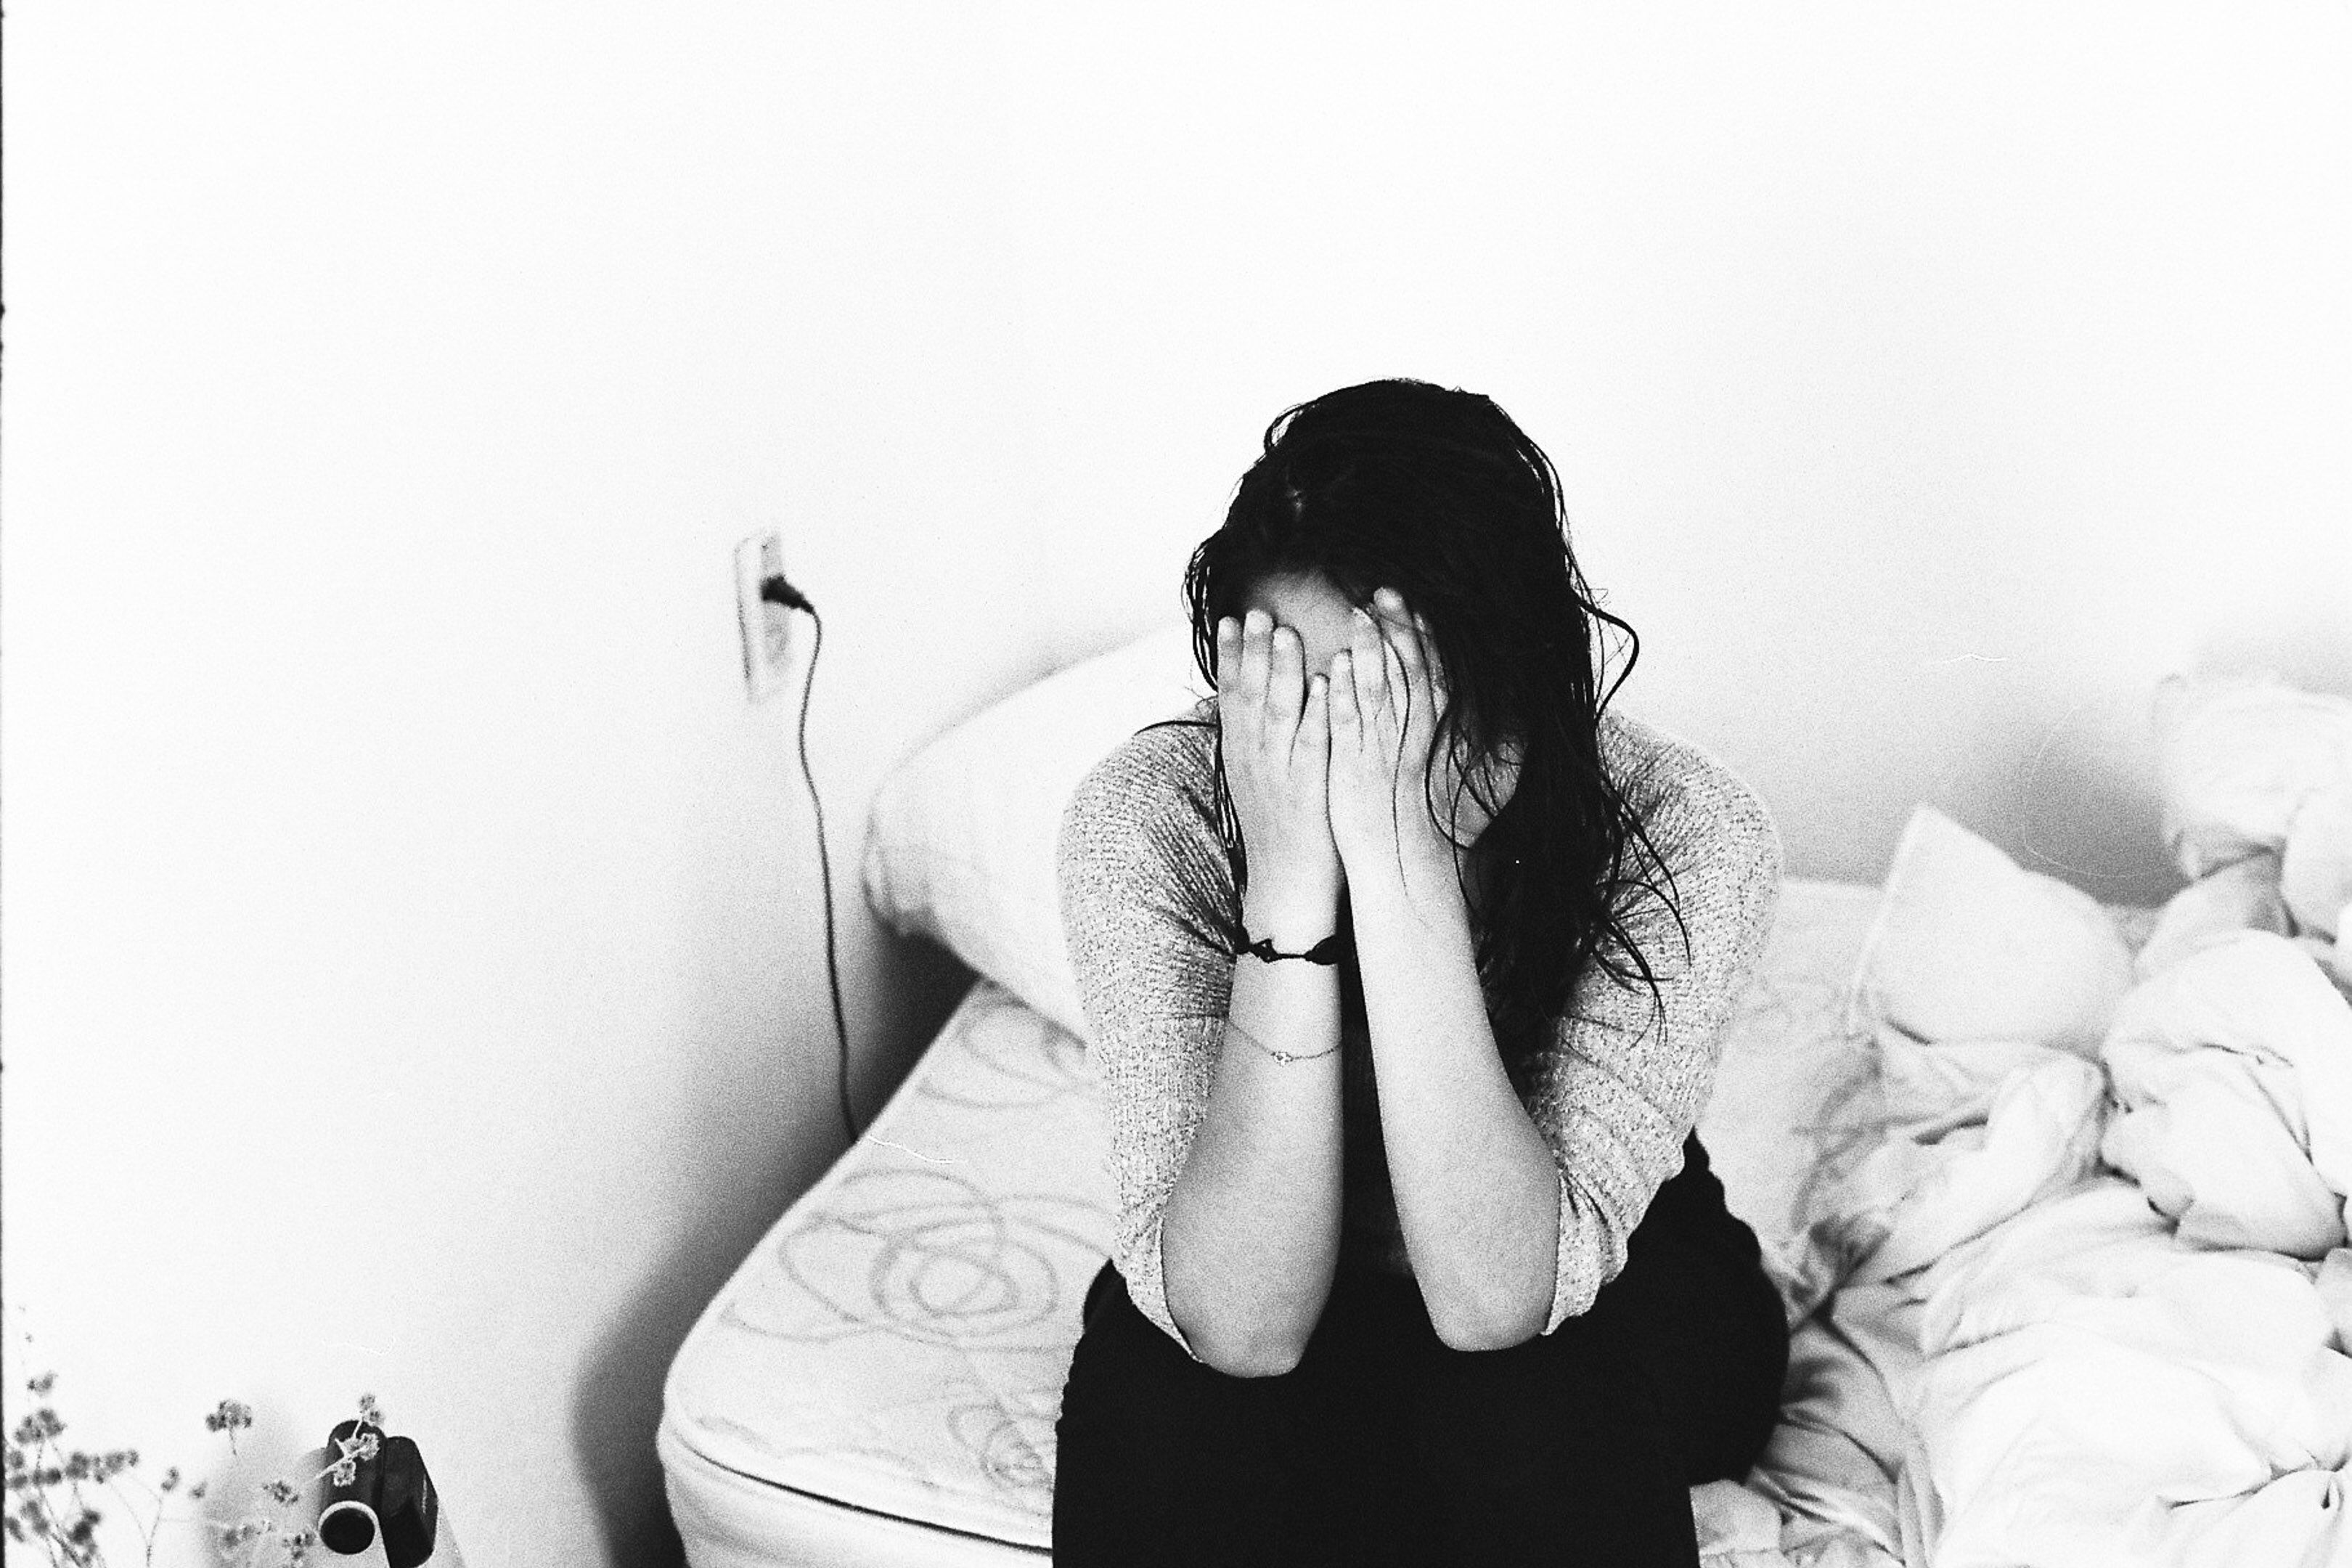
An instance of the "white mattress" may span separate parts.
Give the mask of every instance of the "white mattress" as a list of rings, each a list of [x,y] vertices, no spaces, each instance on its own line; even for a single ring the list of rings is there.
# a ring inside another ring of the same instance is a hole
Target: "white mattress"
[[[977,984],[864,1139],[778,1221],[707,1309],[671,1365],[659,1444],[674,1513],[695,1568],[748,1568],[748,1564],[964,1565],[1045,1562],[1049,1551],[1055,1420],[1085,1291],[1111,1243],[1113,1198],[1105,1162],[1107,1134],[1080,1044],[991,983]],[[1790,1087],[1845,1070],[1856,1049],[1840,1035],[1843,994],[1876,900],[1872,889],[1791,883],[1772,942],[1727,1042],[1724,1076],[1701,1131],[1736,1208],[1765,1231],[1789,1212],[1810,1155],[1775,1118]],[[1778,1563],[1779,1516],[1756,1496],[1722,1484],[1696,1494],[1710,1568]]]

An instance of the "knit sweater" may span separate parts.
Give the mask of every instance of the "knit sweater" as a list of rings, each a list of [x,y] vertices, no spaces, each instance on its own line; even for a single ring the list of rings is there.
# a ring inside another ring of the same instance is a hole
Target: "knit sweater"
[[[1763,947],[1777,903],[1781,859],[1778,836],[1760,800],[1720,763],[1640,722],[1610,711],[1601,722],[1602,762],[1627,794],[1670,874],[1684,928],[1648,894],[1622,918],[1657,977],[1659,994],[1622,984],[1594,964],[1575,984],[1570,1006],[1519,1080],[1523,1107],[1552,1151],[1559,1172],[1559,1235],[1554,1290],[1544,1332],[1590,1308],[1599,1289],[1624,1267],[1628,1240],[1660,1187],[1682,1168],[1685,1142],[1709,1098],[1724,1025]],[[1235,907],[1231,872],[1213,817],[1213,706],[1204,703],[1192,722],[1158,726],[1132,735],[1089,773],[1063,818],[1058,865],[1063,918],[1108,1111],[1118,1205],[1116,1261],[1135,1305],[1198,1360],[1168,1310],[1160,1256],[1161,1218],[1206,1110],[1225,1025],[1235,959],[1215,938]],[[1384,1160],[1372,1058],[1360,1005],[1342,1009],[1342,1267],[1412,1273]]]

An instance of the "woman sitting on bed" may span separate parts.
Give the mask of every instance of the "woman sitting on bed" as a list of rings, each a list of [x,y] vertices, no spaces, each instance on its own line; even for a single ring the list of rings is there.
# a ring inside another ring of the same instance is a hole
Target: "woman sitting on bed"
[[[1142,731],[1092,773],[1064,823],[1064,915],[1108,1101],[1121,1209],[1117,1254],[1090,1289],[1058,1426],[1055,1568],[1234,1563],[1696,1564],[1689,1486],[1745,1474],[1774,1425],[1788,1349],[1781,1305],[1692,1131],[1709,1092],[1720,1031],[1764,942],[1779,888],[1777,836],[1756,797],[1709,759],[1607,709],[1594,647],[1601,611],[1570,552],[1556,477],[1545,454],[1488,398],[1406,380],[1342,389],[1283,414],[1187,575],[1197,658],[1218,694],[1198,717]]]

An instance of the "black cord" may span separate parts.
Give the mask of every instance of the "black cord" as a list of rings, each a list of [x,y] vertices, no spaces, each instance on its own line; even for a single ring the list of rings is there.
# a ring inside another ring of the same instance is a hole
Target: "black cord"
[[[804,678],[797,723],[797,752],[814,818],[824,915],[826,972],[838,1050],[837,1092],[838,1107],[847,1140],[854,1143],[859,1136],[849,1095],[849,1046],[839,979],[833,889],[823,806],[808,758],[807,724],[814,675],[822,651],[823,621],[814,605],[782,577],[770,577],[761,584],[761,599],[805,612],[814,624],[815,636]]]

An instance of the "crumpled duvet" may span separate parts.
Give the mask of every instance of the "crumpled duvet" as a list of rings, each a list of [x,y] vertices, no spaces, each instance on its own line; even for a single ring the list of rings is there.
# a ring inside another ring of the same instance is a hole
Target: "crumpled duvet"
[[[1844,1284],[1801,1333],[1790,1419],[1774,1443],[1783,1464],[1784,1543],[1866,1538],[1915,1568],[2144,1565],[2175,1568],[2352,1568],[2352,1254],[2345,1229],[2352,1174],[2352,1010],[2334,960],[2346,949],[2332,868],[2284,897],[2282,867],[2330,868],[2352,862],[2332,801],[2352,780],[2352,702],[2235,687],[2171,690],[2166,830],[2195,883],[2162,914],[2093,1050],[2082,1046],[2080,992],[2041,1029],[2006,996],[1983,1010],[2000,1032],[1976,1031],[1938,977],[1939,1037],[1924,1038],[1892,1021],[1922,1016],[1906,994],[1935,932],[1919,914],[1948,902],[1981,924],[1992,879],[1964,889],[1889,881],[1913,928],[1906,945],[1856,979],[1878,1047],[1881,1123],[1874,1142],[1829,1184],[1814,1228],[1845,1269]],[[1887,1392],[1885,1411],[1821,1411],[1851,1421],[1850,1453],[1807,1411],[1806,1358],[1867,1362]],[[1820,1478],[1878,1468],[1891,1477],[1892,1520],[1851,1494],[1806,1496],[1807,1466]],[[2014,918],[2029,924],[2049,900],[2015,900]]]
[[[2105,1161],[2140,1185],[2153,1205],[2176,1221],[2180,1238],[2201,1245],[2263,1248],[2315,1261],[2346,1243],[2346,1193],[2352,1190],[2352,1010],[2307,953],[2284,937],[2252,930],[2217,938],[2153,975],[2125,998],[2102,1050],[2118,1102],[2101,1145]]]
[[[1917,1438],[1910,1489],[1938,1568],[1974,1564],[2322,1565],[2348,1560],[2345,1467],[2352,1436],[2352,1368],[2309,1273],[2275,1253],[2208,1249],[2180,1240],[2130,1183],[2109,1176],[2024,1212],[1939,1260],[1921,1280],[1920,1370],[1908,1404]]]
[[[1996,1081],[1946,1105],[1941,1118],[1898,1127],[1849,1178],[1836,1220],[1869,1242],[1861,1262],[1811,1335],[1868,1362],[1887,1390],[1902,1431],[1880,1441],[1879,1463],[1897,1472],[1895,1535],[1905,1562],[1918,1566],[2172,1564],[2181,1568],[2352,1563],[2347,1467],[2352,1460],[2352,1358],[2345,1353],[2352,1249],[2336,1247],[2311,1263],[2269,1249],[2216,1245],[2183,1233],[2147,1189],[2098,1159],[2107,1107],[2095,1065],[2061,1051],[1977,1048],[1963,1054],[2011,1062]],[[2300,1214],[2308,1172],[2267,1184],[2256,1162],[2221,1197],[2247,1215]],[[1882,1040],[1897,1075],[1927,1078],[1948,1069],[1933,1043]],[[2189,1095],[2167,1127],[2173,1151],[2194,1148],[2202,1100]],[[2228,1058],[2211,1051],[2176,1064],[2176,1085]],[[1886,1535],[1885,1521],[1864,1515],[1843,1520],[1849,1533]]]
[[[2343,984],[2352,984],[2352,698],[2303,692],[2267,679],[2189,680],[2175,677],[2160,688],[2156,706],[2163,838],[2184,874],[2197,883],[2245,860],[2271,856],[2273,889],[2314,957]]]

